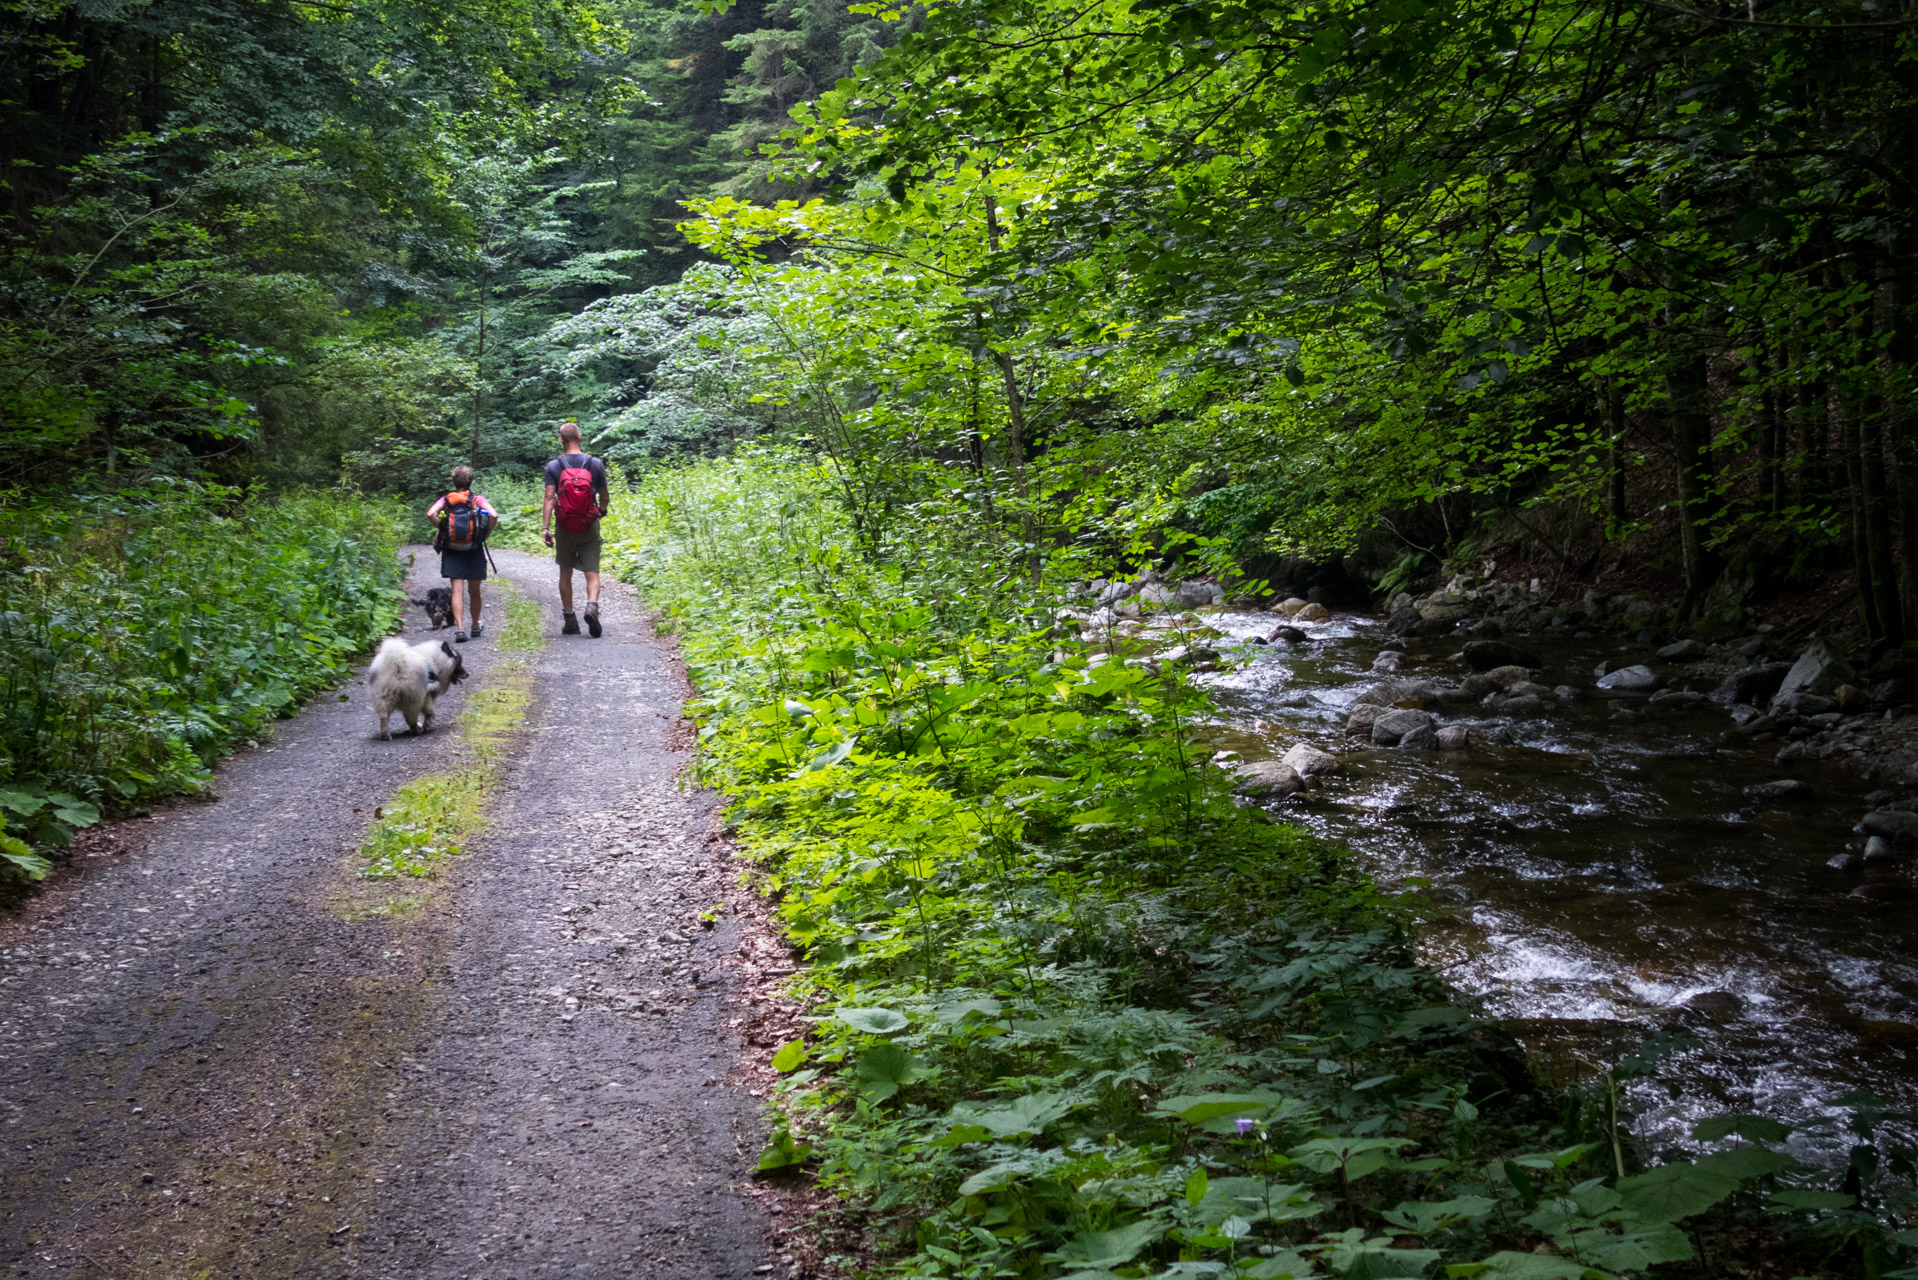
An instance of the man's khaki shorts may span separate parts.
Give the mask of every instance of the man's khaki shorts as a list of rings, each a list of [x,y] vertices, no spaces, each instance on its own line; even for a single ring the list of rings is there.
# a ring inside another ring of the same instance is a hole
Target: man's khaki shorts
[[[561,570],[575,569],[591,573],[599,573],[602,540],[596,521],[592,528],[582,533],[569,533],[558,529],[554,529],[554,546],[556,561]]]

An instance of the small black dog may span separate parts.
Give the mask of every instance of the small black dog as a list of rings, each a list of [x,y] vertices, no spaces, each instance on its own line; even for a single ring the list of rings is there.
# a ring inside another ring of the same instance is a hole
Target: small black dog
[[[429,588],[425,599],[414,599],[410,602],[422,607],[427,611],[433,630],[438,630],[453,624],[452,590],[446,587]]]

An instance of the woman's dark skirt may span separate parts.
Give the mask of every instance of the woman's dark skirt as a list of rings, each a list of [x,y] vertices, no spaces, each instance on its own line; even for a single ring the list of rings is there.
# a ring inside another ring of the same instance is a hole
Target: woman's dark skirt
[[[471,580],[484,581],[487,577],[487,563],[483,546],[464,551],[448,550],[441,553],[441,577],[451,580]]]

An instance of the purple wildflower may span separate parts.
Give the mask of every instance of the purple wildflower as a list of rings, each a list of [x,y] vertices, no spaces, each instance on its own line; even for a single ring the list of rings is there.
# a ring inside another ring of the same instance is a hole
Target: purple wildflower
[[[1250,1118],[1241,1117],[1236,1120],[1237,1131],[1239,1136],[1245,1136],[1252,1132],[1254,1125],[1254,1121]]]

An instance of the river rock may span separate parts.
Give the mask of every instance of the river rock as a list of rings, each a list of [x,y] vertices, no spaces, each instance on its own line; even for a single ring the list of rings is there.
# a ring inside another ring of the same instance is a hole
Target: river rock
[[[1274,607],[1274,611],[1289,617],[1295,616],[1308,605],[1308,601],[1295,596],[1285,599]]]
[[[1775,713],[1783,713],[1806,717],[1815,717],[1836,712],[1837,703],[1834,698],[1801,691],[1787,695],[1782,693],[1772,700],[1772,708]]]
[[[1878,836],[1903,842],[1918,842],[1918,813],[1892,809],[1880,809],[1867,814],[1861,822],[1859,829],[1869,836]]]
[[[1831,695],[1839,686],[1853,682],[1854,674],[1849,666],[1826,641],[1820,639],[1812,642],[1787,672],[1776,694],[1779,699],[1790,698],[1797,694]]]
[[[1114,611],[1121,618],[1137,620],[1143,616],[1143,609],[1136,599],[1128,599],[1118,604]]]
[[[1137,590],[1134,584],[1122,581],[1111,581],[1099,590],[1094,599],[1099,606],[1112,606],[1132,595]]]
[[[1552,689],[1552,695],[1562,702],[1571,702],[1576,700],[1578,696],[1578,691],[1576,687],[1571,685],[1559,685]]]
[[[1474,673],[1465,678],[1461,686],[1462,690],[1474,699],[1481,698],[1502,688],[1498,681],[1487,673]]]
[[[1855,871],[1862,867],[1862,859],[1858,853],[1847,850],[1839,853],[1828,859],[1825,865],[1833,869],[1846,872]]]
[[[1788,663],[1768,663],[1745,667],[1729,676],[1719,688],[1719,692],[1734,702],[1750,703],[1756,705],[1774,696],[1791,667]]]
[[[1411,709],[1388,710],[1376,718],[1370,731],[1374,744],[1389,746],[1400,743],[1401,739],[1418,728],[1434,726],[1433,717],[1427,712]]]
[[[1325,776],[1339,773],[1341,766],[1336,756],[1308,744],[1300,743],[1292,747],[1281,757],[1281,761],[1303,776],[1311,777]]]
[[[1791,803],[1812,799],[1815,792],[1809,784],[1797,779],[1779,779],[1770,782],[1754,784],[1745,788],[1745,795],[1761,801],[1775,803]]]
[[[1685,639],[1665,646],[1657,651],[1657,655],[1660,659],[1671,662],[1687,662],[1699,660],[1707,656],[1708,650],[1706,645],[1694,639]]]
[[[1211,582],[1195,579],[1181,583],[1172,594],[1172,602],[1186,608],[1206,607],[1221,604],[1225,595],[1223,587]]]
[[[1372,670],[1395,674],[1406,655],[1403,651],[1388,649],[1378,652],[1372,665]]]
[[[1535,718],[1543,716],[1547,710],[1544,700],[1535,694],[1505,695],[1494,702],[1494,708],[1501,714],[1516,718]]]
[[[1437,686],[1432,700],[1442,705],[1463,705],[1477,702],[1484,696],[1484,692],[1474,692],[1461,684],[1460,686]]]
[[[1377,720],[1391,709],[1387,707],[1369,703],[1357,703],[1352,706],[1348,716],[1346,730],[1348,734],[1359,735],[1370,735]]]
[[[1882,836],[1873,835],[1867,839],[1863,852],[1863,863],[1868,866],[1887,864],[1899,860],[1899,855],[1891,841]]]
[[[1872,697],[1862,689],[1850,683],[1838,687],[1831,695],[1839,711],[1848,714],[1857,714],[1870,710],[1872,705]]]
[[[1553,689],[1528,679],[1515,682],[1505,690],[1509,695],[1528,695],[1538,697],[1542,699],[1554,696]]]
[[[1743,1011],[1743,1002],[1736,994],[1725,991],[1709,991],[1696,994],[1684,1002],[1684,1009],[1713,1021],[1727,1021],[1737,1017]]]
[[[1606,690],[1640,692],[1656,689],[1662,682],[1660,677],[1648,667],[1641,664],[1625,667],[1607,674],[1597,681],[1598,687]]]
[[[1235,789],[1246,795],[1261,799],[1277,799],[1291,796],[1305,789],[1306,783],[1299,773],[1290,766],[1278,761],[1262,761],[1237,766]]]
[[[1384,628],[1388,634],[1400,636],[1415,634],[1422,620],[1414,607],[1406,605],[1392,609]]]
[[[1429,723],[1416,727],[1402,736],[1397,745],[1402,749],[1437,750],[1439,745],[1436,727]]]
[[[1141,603],[1156,606],[1164,606],[1173,602],[1175,595],[1175,589],[1164,583],[1150,583],[1139,588],[1137,597]]]
[[[1680,713],[1696,709],[1708,700],[1705,694],[1692,691],[1665,689],[1653,694],[1648,701],[1648,706],[1665,713]]]
[[[1907,705],[1918,701],[1918,679],[1895,677],[1880,682],[1873,686],[1871,695],[1874,706],[1884,708]]]
[[[1296,627],[1288,625],[1278,626],[1271,634],[1270,643],[1298,644],[1306,642],[1308,638],[1307,633]]]
[[[1482,638],[1494,638],[1502,635],[1504,629],[1496,618],[1488,617],[1479,620],[1470,627],[1470,632]]]
[[[1386,708],[1391,707],[1399,698],[1394,685],[1386,683],[1372,683],[1360,687],[1353,696],[1353,706],[1368,704]]]
[[[1437,731],[1436,744],[1440,750],[1464,750],[1469,746],[1470,734],[1468,726],[1459,724],[1445,726]]]
[[[1315,602],[1309,602],[1296,613],[1295,617],[1300,621],[1314,623],[1324,623],[1332,620],[1332,614],[1323,604]]]
[[[1543,661],[1531,652],[1503,640],[1482,639],[1468,642],[1463,649],[1464,661],[1476,671],[1487,672],[1506,667],[1537,668],[1543,665]]]
[[[1516,665],[1506,665],[1493,668],[1482,673],[1501,689],[1509,690],[1521,683],[1530,682],[1530,669]]]

